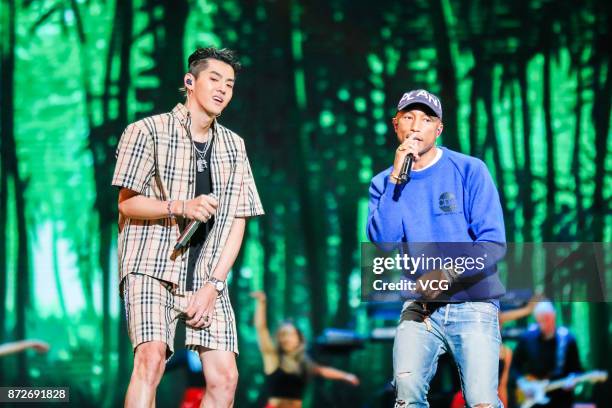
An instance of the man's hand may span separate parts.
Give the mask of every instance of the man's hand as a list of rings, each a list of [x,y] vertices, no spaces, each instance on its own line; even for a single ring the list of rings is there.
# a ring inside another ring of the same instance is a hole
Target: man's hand
[[[185,218],[194,219],[199,221],[206,222],[215,214],[218,206],[218,202],[215,196],[211,194],[207,195],[200,195],[194,199],[185,201],[185,212],[183,215]]]
[[[436,298],[450,286],[450,282],[443,270],[432,270],[420,276],[416,281],[416,291],[426,300],[432,300]],[[432,289],[432,285],[435,287]]]
[[[190,301],[185,313],[190,320],[186,320],[186,324],[196,328],[208,327],[212,323],[212,319],[214,314],[214,309],[218,294],[216,290],[212,284],[206,283],[191,297]]]
[[[391,174],[397,177],[400,173],[402,167],[405,160],[405,158],[408,154],[412,154],[415,162],[419,160],[420,157],[418,151],[418,141],[409,137],[408,137],[400,145],[396,150],[394,162],[393,169]]]

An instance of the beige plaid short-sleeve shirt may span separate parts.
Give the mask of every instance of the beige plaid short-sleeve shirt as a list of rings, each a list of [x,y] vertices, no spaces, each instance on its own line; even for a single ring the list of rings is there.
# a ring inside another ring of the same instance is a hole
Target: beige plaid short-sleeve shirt
[[[129,125],[121,136],[116,153],[117,162],[112,182],[114,186],[127,188],[148,197],[160,200],[188,200],[194,198],[196,173],[193,144],[189,130],[191,118],[185,105],[178,104],[171,112],[146,118]],[[213,139],[211,163],[212,191],[220,198],[214,225],[208,236],[196,266],[194,289],[200,288],[214,270],[227,239],[233,220],[237,217],[251,217],[264,214],[242,138],[215,121],[213,125]],[[173,250],[180,232],[187,224],[187,220],[167,218],[155,220],[137,220],[119,217],[118,249],[120,282],[129,273],[139,273],[175,284],[179,293],[184,291],[187,271],[188,248]],[[228,298],[226,290],[222,298]]]

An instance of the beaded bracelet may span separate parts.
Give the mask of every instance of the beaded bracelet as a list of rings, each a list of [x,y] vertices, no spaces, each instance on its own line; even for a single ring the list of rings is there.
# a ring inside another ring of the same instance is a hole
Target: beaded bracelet
[[[169,218],[174,218],[175,215],[172,212],[171,207],[173,200],[169,200],[167,206],[167,210]]]

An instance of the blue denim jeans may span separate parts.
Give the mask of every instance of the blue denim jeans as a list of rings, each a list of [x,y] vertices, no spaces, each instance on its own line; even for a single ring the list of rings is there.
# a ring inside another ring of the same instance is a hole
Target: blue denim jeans
[[[499,407],[503,406],[497,395],[498,381],[499,357],[501,341],[497,306],[490,302],[464,302],[448,304],[437,309],[424,322],[410,321],[401,321],[396,332],[393,353],[394,379],[397,393],[395,407],[428,407],[427,396],[429,388],[429,383],[436,371],[439,356],[447,352],[451,353],[458,367],[462,387],[467,406]],[[406,302],[404,308],[410,303]]]

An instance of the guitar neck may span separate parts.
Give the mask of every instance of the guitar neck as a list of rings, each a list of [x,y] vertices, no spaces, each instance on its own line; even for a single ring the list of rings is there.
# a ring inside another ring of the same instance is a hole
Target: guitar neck
[[[566,381],[570,378],[568,377],[550,382],[545,388],[546,393],[547,392],[562,388],[566,385]],[[579,375],[572,378],[572,381],[575,385],[581,382],[590,381],[597,376],[592,373],[585,373],[580,375]]]

